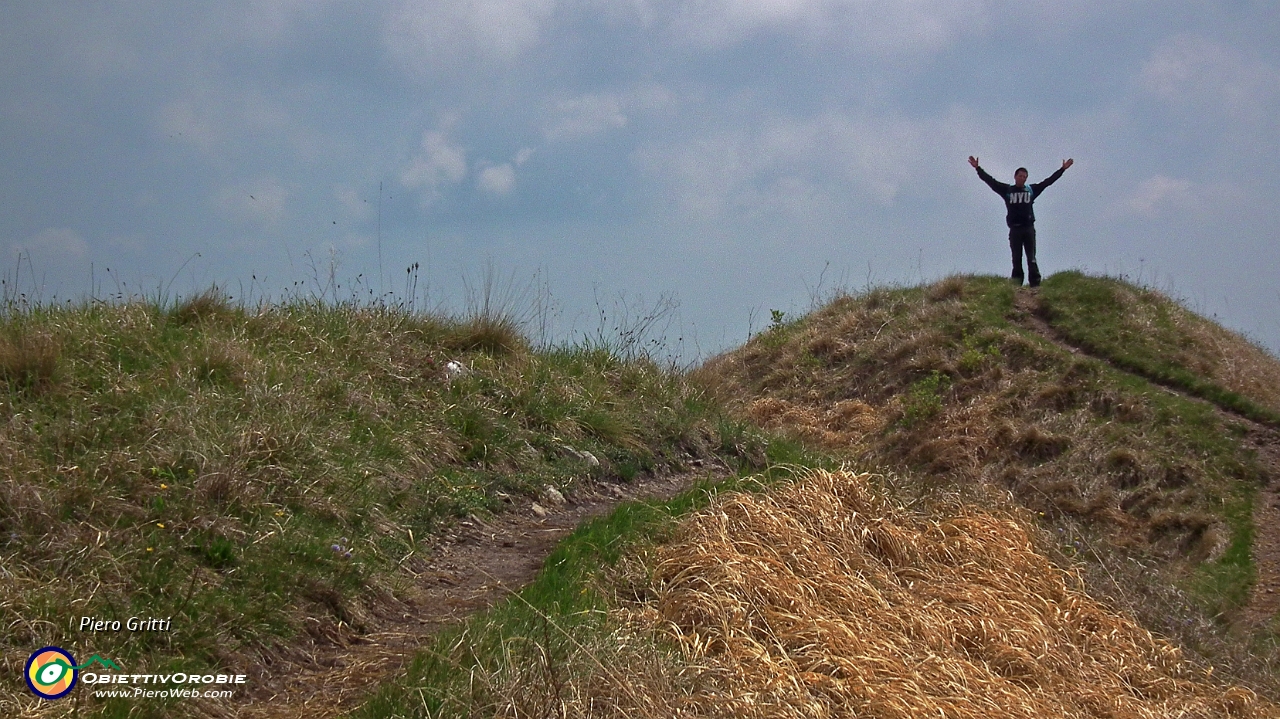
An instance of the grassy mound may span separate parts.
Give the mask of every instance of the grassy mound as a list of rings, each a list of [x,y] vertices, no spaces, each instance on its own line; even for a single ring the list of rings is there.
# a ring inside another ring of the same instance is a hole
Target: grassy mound
[[[0,325],[0,604],[6,672],[0,696],[33,698],[21,684],[22,664],[30,650],[52,643],[82,654],[105,652],[126,668],[143,666],[155,671],[234,671],[265,682],[294,642],[324,642],[360,634],[371,611],[396,595],[400,566],[417,562],[437,531],[459,517],[525,503],[549,484],[570,493],[581,483],[603,479],[626,481],[643,472],[678,470],[698,456],[759,452],[739,425],[724,421],[683,377],[643,359],[625,361],[598,347],[531,348],[511,322],[489,316],[463,321],[380,308],[297,303],[249,311],[211,291],[173,308],[138,303],[10,312]],[[79,630],[81,616],[120,620],[135,616],[169,618],[172,631],[96,634]]]
[[[1218,646],[1209,655],[1235,652],[1241,642],[1201,631],[1207,617],[1226,627],[1246,602],[1257,572],[1251,555],[1254,529],[1251,519],[1258,488],[1274,470],[1251,442],[1257,430],[1233,408],[1170,390],[1152,374],[1131,371],[1100,350],[1098,357],[1062,342],[1058,335],[1086,325],[1096,337],[1129,339],[1096,346],[1148,351],[1154,363],[1161,341],[1175,341],[1151,331],[1139,342],[1138,313],[1104,310],[1106,303],[1076,297],[1078,288],[1106,284],[1156,307],[1190,335],[1214,338],[1210,353],[1206,339],[1181,341],[1170,366],[1215,369],[1202,383],[1238,393],[1239,401],[1263,411],[1271,400],[1266,388],[1280,379],[1280,363],[1251,344],[1153,294],[1117,283],[1068,274],[1047,279],[1042,300],[998,278],[955,276],[926,287],[875,290],[856,296],[840,296],[803,318],[776,324],[738,349],[707,362],[696,377],[736,410],[760,424],[839,452],[868,469],[887,468],[919,479],[925,487],[982,486],[1009,492],[1057,537],[1062,555],[1088,557],[1104,580],[1113,599],[1138,615],[1146,626],[1193,646]],[[1067,320],[1066,305],[1093,309]],[[1274,637],[1261,654],[1275,657]]]
[[[660,550],[654,568],[655,598],[636,615],[656,631],[674,634],[689,666],[697,667],[686,709],[689,715],[739,717],[1044,717],[1280,716],[1280,707],[1261,700],[1249,689],[1208,684],[1204,673],[1182,661],[1178,650],[1090,599],[1070,577],[1032,549],[1030,536],[1018,521],[961,505],[926,515],[889,504],[862,474],[817,472],[768,495],[728,494],[683,522],[676,540]]]
[[[742,348],[710,361],[700,375],[746,414],[765,426],[789,429],[810,440],[945,481],[992,483],[1012,489],[1027,505],[1053,519],[1065,516],[1106,526],[1116,541],[1204,559],[1221,559],[1248,529],[1233,518],[1247,512],[1248,488],[1262,477],[1258,462],[1236,439],[1243,429],[1214,413],[1212,406],[1173,394],[1096,358],[1070,352],[1016,322],[1013,287],[1000,279],[954,277],[926,288],[875,291],[859,297],[842,297],[794,323],[777,325]]]

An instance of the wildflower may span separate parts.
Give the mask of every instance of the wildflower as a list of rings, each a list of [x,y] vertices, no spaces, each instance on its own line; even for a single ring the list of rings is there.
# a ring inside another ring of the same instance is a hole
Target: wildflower
[[[162,490],[166,490],[168,489],[168,485],[164,483],[160,483],[160,489]]]
[[[158,528],[163,529],[165,528],[165,524],[162,522],[157,522],[156,525]]]
[[[352,556],[352,550],[344,546],[349,540],[345,537],[341,537],[342,544],[334,544],[330,546],[332,551],[345,559],[350,559]]]
[[[147,547],[146,550],[148,553],[153,552],[154,548],[152,547]]]

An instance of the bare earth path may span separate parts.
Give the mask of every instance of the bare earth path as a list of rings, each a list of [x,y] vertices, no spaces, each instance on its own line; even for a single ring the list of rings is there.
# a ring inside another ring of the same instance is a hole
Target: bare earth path
[[[557,542],[585,520],[606,514],[622,502],[635,499],[670,498],[700,479],[728,474],[726,467],[708,468],[699,471],[669,476],[639,477],[630,484],[596,483],[569,495],[562,506],[541,499],[538,514],[526,498],[510,511],[485,520],[473,516],[459,523],[420,558],[405,561],[402,568],[413,578],[405,599],[381,601],[375,615],[361,618],[364,631],[358,633],[333,621],[310,628],[312,641],[306,646],[292,648],[274,664],[264,662],[257,676],[251,676],[250,693],[233,704],[209,709],[227,716],[266,718],[328,718],[353,710],[380,682],[392,678],[441,629],[491,605],[533,580]]]
[[[727,468],[705,469],[689,474],[641,478],[629,485],[599,484],[583,488],[558,507],[545,502],[546,516],[535,515],[528,500],[506,513],[484,520],[474,517],[461,522],[420,557],[407,560],[403,569],[412,577],[411,588],[398,600],[379,602],[375,613],[361,618],[363,632],[334,622],[315,622],[309,645],[284,648],[274,663],[265,660],[252,680],[249,696],[229,705],[208,708],[228,716],[261,718],[332,717],[351,711],[381,682],[395,676],[438,631],[494,604],[507,594],[531,582],[558,541],[588,518],[604,515],[625,500],[673,496],[702,477],[727,474]],[[1229,412],[1223,417],[1247,427],[1246,442],[1256,451],[1270,481],[1259,490],[1254,513],[1254,559],[1259,576],[1240,620],[1247,626],[1257,626],[1280,613],[1280,432]],[[1074,354],[1087,354],[1064,339],[1044,320],[1038,294],[1022,289],[1016,294],[1014,321]]]
[[[1245,627],[1258,627],[1275,617],[1280,610],[1280,431],[1215,406],[1216,411],[1228,421],[1246,427],[1245,443],[1257,453],[1259,464],[1264,468],[1265,484],[1259,488],[1253,514],[1253,558],[1258,576],[1248,603],[1241,613],[1240,620]],[[1013,320],[1073,354],[1088,354],[1083,350],[1071,344],[1049,325],[1043,316],[1043,308],[1037,293],[1023,288],[1016,293]],[[1193,401],[1210,403],[1174,388],[1166,388]]]
[[[531,582],[558,541],[587,519],[604,515],[626,500],[671,497],[705,476],[728,474],[727,467],[707,468],[686,474],[639,478],[631,484],[598,483],[579,489],[562,506],[540,501],[546,515],[535,514],[526,498],[510,511],[487,519],[472,517],[461,522],[418,556],[402,562],[409,589],[374,603],[377,607],[359,617],[360,632],[336,620],[317,620],[308,630],[309,642],[281,647],[274,656],[263,656],[250,678],[249,691],[231,703],[204,707],[215,716],[264,718],[332,718],[355,709],[380,683],[393,677],[443,628],[457,623]],[[1280,613],[1280,431],[1229,413],[1222,414],[1247,428],[1246,440],[1257,452],[1270,480],[1258,493],[1254,516],[1254,559],[1259,576],[1241,620],[1254,627]],[[1013,320],[1073,354],[1087,354],[1068,343],[1044,320],[1038,295],[1025,289],[1017,291]]]
[[[689,474],[640,478],[630,485],[598,484],[583,488],[558,507],[545,502],[546,516],[535,515],[528,500],[509,512],[484,520],[474,516],[460,523],[419,558],[411,558],[403,564],[413,581],[402,599],[380,602],[375,613],[362,618],[362,633],[335,622],[315,623],[310,644],[283,649],[274,663],[263,661],[247,700],[212,709],[227,716],[266,718],[333,717],[352,710],[381,682],[393,677],[439,630],[485,608],[533,580],[557,542],[585,520],[605,514],[625,500],[673,496],[702,477],[727,474],[727,468],[705,469]],[[1246,442],[1254,449],[1270,480],[1259,491],[1254,513],[1254,559],[1259,576],[1240,620],[1247,626],[1257,626],[1280,613],[1280,431],[1228,412],[1223,417],[1247,427]],[[1044,320],[1038,294],[1022,289],[1016,294],[1014,321],[1074,354],[1087,354],[1065,340]]]

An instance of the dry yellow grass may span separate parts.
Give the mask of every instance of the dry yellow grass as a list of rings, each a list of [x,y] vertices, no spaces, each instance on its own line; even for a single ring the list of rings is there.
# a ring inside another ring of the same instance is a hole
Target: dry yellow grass
[[[1185,361],[1208,378],[1219,383],[1227,389],[1249,398],[1273,410],[1280,411],[1280,360],[1259,346],[1235,332],[1182,310],[1174,314],[1173,322],[1188,340],[1181,353],[1189,358]],[[1202,364],[1196,365],[1190,357],[1194,353],[1203,357]]]
[[[796,432],[805,439],[831,449],[846,449],[860,443],[866,434],[878,431],[885,425],[884,414],[864,402],[853,400],[839,401],[827,407],[799,404],[775,397],[766,397],[754,401],[746,409],[747,416],[762,427]]]
[[[1244,687],[1213,685],[1205,672],[1183,661],[1178,649],[1089,598],[1076,581],[1034,550],[1029,533],[1015,519],[962,506],[928,515],[889,504],[869,483],[869,476],[817,471],[770,495],[726,494],[683,523],[676,541],[660,549],[653,574],[657,599],[632,612],[631,620],[671,634],[682,649],[696,685],[678,710],[686,715],[752,717],[1280,717],[1280,709]]]

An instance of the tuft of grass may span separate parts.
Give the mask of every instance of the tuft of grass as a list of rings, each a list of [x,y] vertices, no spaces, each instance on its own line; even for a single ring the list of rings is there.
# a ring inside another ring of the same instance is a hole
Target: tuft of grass
[[[10,391],[37,392],[47,388],[54,380],[58,367],[60,351],[60,345],[55,338],[47,334],[33,333],[25,329],[15,328],[8,337],[0,336],[0,381],[5,383]]]
[[[935,416],[941,411],[943,404],[942,394],[950,384],[950,377],[937,370],[933,370],[925,377],[911,384],[908,389],[906,395],[902,421],[906,427],[910,427]]]
[[[444,346],[454,351],[464,352],[479,351],[495,356],[515,354],[529,349],[529,342],[524,336],[517,321],[510,316],[495,316],[479,315],[465,321],[457,323],[448,330],[444,340]]]
[[[212,286],[208,289],[181,301],[168,312],[168,319],[175,324],[181,326],[191,325],[214,320],[221,317],[227,317],[234,314],[235,310],[229,298],[225,292],[216,286]]]

